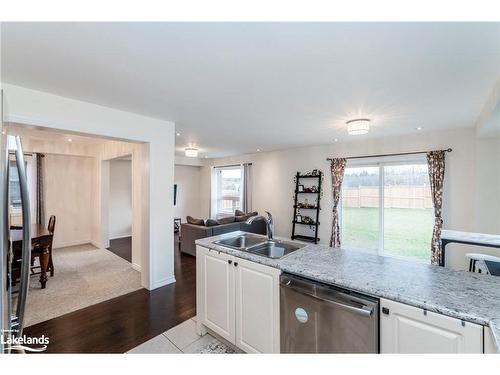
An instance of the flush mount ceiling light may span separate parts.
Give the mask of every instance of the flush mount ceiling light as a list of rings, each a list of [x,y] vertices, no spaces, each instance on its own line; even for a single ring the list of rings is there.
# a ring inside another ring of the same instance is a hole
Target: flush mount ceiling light
[[[198,157],[198,149],[193,147],[188,147],[186,148],[185,149],[185,156],[188,157]]]
[[[357,119],[353,119],[346,122],[348,133],[350,135],[359,135],[366,134],[369,132],[370,126],[370,121],[372,120],[365,118],[361,118]]]

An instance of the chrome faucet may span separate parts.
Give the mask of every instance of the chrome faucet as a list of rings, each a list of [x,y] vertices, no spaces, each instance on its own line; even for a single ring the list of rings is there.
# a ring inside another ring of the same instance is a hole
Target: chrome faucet
[[[266,211],[264,212],[266,212],[268,216],[267,218],[261,215],[258,215],[250,217],[246,222],[246,224],[251,224],[253,221],[258,220],[264,220],[266,223],[267,229],[267,233],[268,241],[273,241],[273,235],[274,231],[273,218],[270,212]]]

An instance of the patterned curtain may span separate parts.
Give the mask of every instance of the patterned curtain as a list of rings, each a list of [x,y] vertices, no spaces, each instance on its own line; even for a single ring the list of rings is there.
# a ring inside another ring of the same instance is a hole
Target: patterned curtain
[[[45,226],[45,210],[44,187],[43,164],[43,158],[46,156],[37,152],[36,157],[36,177],[37,181],[36,188],[36,223]]]
[[[430,182],[431,193],[433,202],[435,219],[431,247],[431,264],[441,264],[442,251],[441,246],[441,232],[443,223],[442,216],[442,201],[445,166],[445,150],[440,150],[438,151],[431,151],[427,153],[427,159]]]
[[[338,208],[339,201],[340,199],[341,187],[343,179],[346,162],[346,158],[334,158],[331,162],[332,187],[333,199],[333,214],[332,231],[330,243],[330,247],[340,247],[340,230]]]

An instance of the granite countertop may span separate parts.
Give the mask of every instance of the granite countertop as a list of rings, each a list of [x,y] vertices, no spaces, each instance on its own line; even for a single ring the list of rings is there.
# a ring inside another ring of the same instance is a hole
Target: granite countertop
[[[436,312],[444,315],[487,326],[491,328],[498,351],[500,352],[500,277],[495,277],[462,271],[457,271],[437,266],[376,255],[359,251],[347,250],[339,248],[333,249],[325,245],[310,244],[280,259],[271,259],[246,252],[232,249],[217,245],[212,242],[220,239],[235,236],[246,232],[234,232],[196,240],[196,244],[238,257],[276,268],[285,272],[305,277],[313,280],[342,287],[370,295],[388,299]]]
[[[450,240],[464,242],[468,242],[475,243],[479,245],[493,246],[500,247],[500,235],[496,235],[479,233],[467,232],[451,230],[442,230],[441,238],[446,240]]]

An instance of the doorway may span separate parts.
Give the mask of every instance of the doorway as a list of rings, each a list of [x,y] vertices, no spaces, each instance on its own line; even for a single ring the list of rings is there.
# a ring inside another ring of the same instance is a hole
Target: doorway
[[[132,159],[131,154],[127,156],[109,160],[109,176],[108,229],[109,245],[108,250],[119,256],[132,264],[132,224],[133,220],[132,201]]]
[[[141,239],[141,227],[132,224],[135,217],[140,217],[141,205],[136,203],[134,208],[138,214],[133,214],[133,193],[140,194],[142,190],[137,177],[143,168],[142,160],[135,159],[140,153],[142,144],[107,139],[102,137],[29,127],[23,124],[10,123],[6,133],[21,136],[25,155],[31,207],[37,209],[31,214],[32,225],[39,229],[34,233],[42,233],[48,225],[50,217],[56,218],[51,234],[50,256],[53,262],[49,270],[35,255],[31,261],[30,282],[25,314],[26,327],[141,289],[143,272],[132,265],[133,253],[132,239]],[[124,239],[127,245],[123,257],[106,249],[110,239]],[[15,215],[19,198],[16,189],[11,189],[13,193],[9,209],[11,222],[15,225],[21,219]],[[111,199],[102,200],[102,186],[111,187]],[[12,187],[18,183],[14,178],[18,174],[17,169],[10,172]],[[101,210],[103,206],[111,209],[104,222]],[[107,176],[103,184],[101,167],[105,164]],[[142,249],[136,242],[135,249]],[[105,237],[101,231],[106,228]],[[37,162],[29,164],[31,159]],[[111,236],[107,231],[110,226]]]

